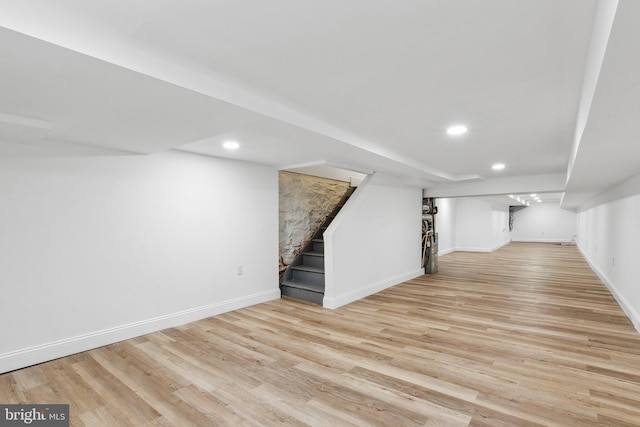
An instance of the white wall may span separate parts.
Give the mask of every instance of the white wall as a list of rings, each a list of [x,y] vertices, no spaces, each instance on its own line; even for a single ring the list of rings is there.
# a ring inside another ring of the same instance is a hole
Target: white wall
[[[511,233],[509,230],[509,207],[505,205],[492,205],[491,207],[492,229],[492,236],[491,245],[492,251],[497,249],[511,242]]]
[[[435,200],[439,210],[436,219],[436,230],[438,234],[439,243],[438,254],[443,255],[455,251],[491,252],[511,242],[511,234],[508,229],[509,206],[491,203],[480,198],[471,197],[466,198],[449,199],[445,198]]]
[[[514,224],[511,238],[515,241],[542,242],[571,242],[577,233],[577,218],[576,213],[567,210],[561,209],[559,203],[535,203],[530,206],[514,212]]]
[[[0,163],[0,333],[0,372],[6,371],[279,297],[277,265],[278,253],[278,194],[277,171],[272,168],[178,152],[167,152],[162,154],[58,159],[5,160]],[[243,275],[237,275],[239,265],[243,265]]]
[[[578,235],[577,242],[579,248],[591,266],[608,287],[636,328],[640,333],[640,271],[638,267],[638,257],[640,250],[640,175],[639,175],[598,196],[592,202],[578,209],[577,222]]]
[[[492,245],[492,221],[490,205],[483,201],[473,198],[463,198],[458,199],[456,213],[456,251],[478,251],[487,252],[491,250]]]
[[[421,260],[421,211],[422,195],[421,190],[393,184],[387,177],[377,174],[366,178],[346,204],[324,234],[325,246],[325,293],[323,305],[329,308],[335,308],[423,274],[420,264]]]
[[[497,206],[477,198],[459,198],[456,204],[455,229],[455,250],[460,251],[487,252],[493,251],[510,242],[510,234],[508,230],[508,206]]]
[[[456,239],[456,215],[457,199],[444,198],[442,199],[436,199],[436,205],[438,208],[438,213],[436,216],[436,231],[438,235],[438,254],[443,255],[455,251]]]

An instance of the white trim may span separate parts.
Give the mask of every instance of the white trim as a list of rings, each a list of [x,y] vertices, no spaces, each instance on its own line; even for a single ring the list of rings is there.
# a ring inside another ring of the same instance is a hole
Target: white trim
[[[520,242],[541,243],[571,243],[575,241],[572,239],[538,239],[522,238],[520,239],[516,238],[511,240],[514,242]]]
[[[280,298],[280,291],[276,289],[195,308],[94,332],[39,345],[6,353],[0,355],[0,374],[80,352],[169,328],[178,326],[209,317]]]
[[[439,255],[444,255],[448,253],[455,252],[473,252],[490,253],[495,251],[499,249],[504,246],[508,245],[513,240],[509,239],[491,248],[469,247],[457,247],[443,251],[439,251]]]
[[[438,255],[440,256],[455,252],[457,250],[454,248],[448,248],[450,249],[440,250],[438,251]]]
[[[325,296],[323,300],[323,307],[331,309],[335,309],[381,291],[388,288],[420,276],[425,274],[423,268],[409,273],[368,286],[358,289],[336,298],[330,298]]]
[[[493,252],[503,247],[504,246],[508,245],[513,240],[509,239],[504,241],[503,242],[498,244],[491,249],[490,252]]]
[[[453,250],[456,252],[460,251],[461,252],[478,252],[489,253],[493,251],[491,248],[487,248],[469,247],[457,247]]]
[[[608,289],[618,304],[622,309],[632,323],[636,330],[640,333],[640,315],[621,293],[617,289],[611,280],[599,269],[596,266],[589,258],[579,245],[578,246],[579,250],[590,267],[596,274]]]

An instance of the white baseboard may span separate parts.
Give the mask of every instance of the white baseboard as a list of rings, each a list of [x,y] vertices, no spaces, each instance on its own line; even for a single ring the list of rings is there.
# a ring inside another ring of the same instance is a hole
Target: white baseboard
[[[520,238],[516,238],[511,240],[514,242],[518,242],[539,243],[571,243],[574,241],[571,239],[532,239],[526,238],[528,239]]]
[[[495,251],[503,247],[504,246],[508,245],[513,240],[509,239],[504,241],[503,242],[498,244],[492,248],[491,247],[491,252]]]
[[[368,286],[354,290],[345,295],[340,296],[336,298],[332,298],[325,296],[323,300],[323,307],[331,309],[335,309],[373,294],[395,285],[415,278],[424,274],[424,269],[420,268],[419,270],[409,273]]]
[[[640,333],[640,315],[621,293],[617,289],[613,283],[591,260],[578,244],[578,248],[584,258],[590,267],[596,274],[609,290],[612,295],[632,323],[636,330]]]
[[[227,312],[280,298],[280,289],[276,289],[208,305],[115,327],[78,336],[68,338],[6,353],[0,355],[0,374],[69,355],[140,336],[165,329],[182,325],[195,321]]]
[[[457,247],[444,251],[439,251],[439,255],[442,255],[453,252],[473,252],[490,253],[495,251],[508,244],[513,240],[510,239],[500,243],[493,247],[488,248],[478,247]]]
[[[456,249],[454,248],[448,248],[450,249],[440,250],[438,251],[438,255],[440,256],[455,252]]]
[[[469,247],[456,247],[454,251],[457,252],[476,252],[489,253],[493,251],[492,248]]]

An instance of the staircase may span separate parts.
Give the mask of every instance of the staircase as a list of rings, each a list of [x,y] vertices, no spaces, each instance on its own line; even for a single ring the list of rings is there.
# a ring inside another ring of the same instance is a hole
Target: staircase
[[[349,187],[346,193],[332,212],[325,220],[317,231],[313,234],[312,238],[294,260],[287,268],[282,277],[280,285],[281,289],[281,295],[322,305],[323,301],[325,286],[324,259],[324,245],[323,234],[331,222],[355,190],[357,187]]]

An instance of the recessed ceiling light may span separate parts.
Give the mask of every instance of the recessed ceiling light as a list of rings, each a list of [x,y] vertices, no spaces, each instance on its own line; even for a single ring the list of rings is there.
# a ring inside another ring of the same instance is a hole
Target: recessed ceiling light
[[[467,132],[467,127],[463,125],[453,125],[455,126],[450,126],[447,130],[447,134],[448,134],[452,136],[458,136],[463,134]]]
[[[235,150],[239,148],[240,146],[237,142],[233,141],[228,141],[223,143],[223,147],[228,150]]]
[[[499,170],[503,170],[505,167],[505,165],[501,163],[497,163],[499,164],[494,164],[492,167],[492,169],[497,171]]]
[[[536,196],[537,198],[537,194],[531,194],[530,196],[535,198]]]

